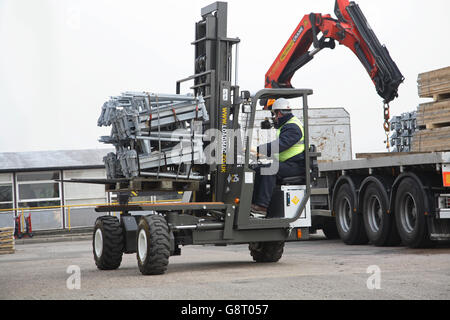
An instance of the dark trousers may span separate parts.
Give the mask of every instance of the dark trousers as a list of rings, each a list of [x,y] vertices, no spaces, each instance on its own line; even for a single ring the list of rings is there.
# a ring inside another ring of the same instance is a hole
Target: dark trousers
[[[289,161],[279,163],[279,169],[277,174],[273,175],[261,175],[261,168],[266,168],[270,165],[261,165],[255,169],[256,175],[255,179],[253,196],[252,200],[252,204],[255,204],[267,208],[269,207],[274,190],[276,186],[277,178],[283,178],[297,176],[305,176],[305,168],[304,161],[291,161],[287,160]]]

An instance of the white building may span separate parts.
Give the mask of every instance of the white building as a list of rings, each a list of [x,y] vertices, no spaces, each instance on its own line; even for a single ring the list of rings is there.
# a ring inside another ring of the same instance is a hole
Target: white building
[[[30,213],[33,231],[64,229],[82,227],[92,227],[96,218],[100,215],[94,212],[95,205],[110,202],[110,196],[102,185],[68,183],[54,180],[66,180],[76,178],[106,178],[103,157],[114,150],[101,149],[93,150],[54,151],[9,153],[0,153],[0,227],[14,227],[14,217],[23,213],[26,218]],[[30,210],[26,208],[39,208]]]

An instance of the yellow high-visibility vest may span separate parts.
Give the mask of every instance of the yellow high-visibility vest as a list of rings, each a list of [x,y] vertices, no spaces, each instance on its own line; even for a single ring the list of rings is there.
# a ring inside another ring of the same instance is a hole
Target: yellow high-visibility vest
[[[305,142],[304,130],[303,126],[301,122],[298,118],[294,116],[282,126],[277,130],[277,138],[279,138],[281,134],[281,131],[284,126],[288,124],[296,124],[300,129],[302,133],[302,137],[301,140],[290,148],[284,151],[279,154],[275,154],[276,160],[277,158],[280,162],[284,162],[295,156],[300,154],[304,152],[305,150],[305,145],[304,140]]]

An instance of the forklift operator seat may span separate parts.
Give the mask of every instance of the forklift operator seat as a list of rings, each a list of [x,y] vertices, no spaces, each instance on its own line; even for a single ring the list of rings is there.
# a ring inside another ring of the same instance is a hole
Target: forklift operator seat
[[[296,176],[281,178],[277,176],[277,180],[276,184],[279,186],[284,185],[282,186],[289,185],[294,186],[306,185],[306,176]],[[315,145],[310,145],[309,151],[310,161],[310,167],[314,173],[317,169],[317,163],[316,159],[322,155],[319,153],[317,153],[317,149]]]
[[[294,177],[277,178],[277,185],[305,185],[306,183],[306,178],[303,176],[292,176]]]

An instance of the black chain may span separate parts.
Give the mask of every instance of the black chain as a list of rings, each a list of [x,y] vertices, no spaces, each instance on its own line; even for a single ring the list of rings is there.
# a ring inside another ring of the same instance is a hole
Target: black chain
[[[389,138],[391,126],[390,128],[390,105],[385,103],[383,107],[384,111],[384,128],[386,135],[386,147],[389,151],[390,147],[390,143]]]

